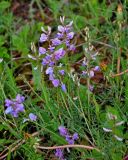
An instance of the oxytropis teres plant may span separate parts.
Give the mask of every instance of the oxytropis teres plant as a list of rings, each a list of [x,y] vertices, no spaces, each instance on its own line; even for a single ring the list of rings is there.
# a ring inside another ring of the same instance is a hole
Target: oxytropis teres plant
[[[40,46],[37,53],[35,46],[32,42],[32,47],[31,47],[33,54],[27,56],[33,61],[31,61],[35,66],[35,70],[39,69],[46,74],[49,80],[54,87],[60,87],[66,94],[68,91],[66,86],[65,77],[65,76],[69,76],[75,82],[77,82],[77,85],[80,85],[80,78],[82,77],[91,78],[94,76],[95,72],[100,70],[100,67],[96,65],[94,67],[93,63],[96,59],[98,53],[92,52],[93,50],[93,46],[89,43],[88,47],[86,47],[84,51],[85,51],[84,56],[82,61],[80,61],[81,65],[81,72],[73,75],[70,69],[69,60],[68,58],[70,54],[71,53],[76,51],[76,41],[74,40],[75,34],[73,31],[73,21],[65,25],[65,21],[64,23],[65,18],[64,17],[60,17],[61,26],[60,24],[56,33],[57,34],[52,33],[52,31],[51,27],[48,27],[46,31],[43,26],[42,29],[41,27],[43,33],[41,35],[39,40]],[[17,119],[20,113],[21,112],[25,113],[25,107],[24,105],[25,97],[19,94],[17,94],[16,98],[11,100],[6,98],[5,103],[5,114],[9,114]],[[63,136],[69,145],[74,145],[75,141],[79,139],[78,133],[74,133],[73,135],[70,134],[67,128],[61,125],[58,128],[60,135]],[[65,159],[64,155],[64,151],[67,151],[58,147],[55,152],[55,156],[59,158],[60,160],[64,160]],[[38,117],[33,113],[29,113],[28,118],[23,118],[23,124],[27,121],[37,121],[39,117]],[[104,132],[114,132],[113,125],[110,129],[103,127]],[[93,86],[89,83],[88,89],[93,92]],[[119,136],[118,138],[115,132],[114,134],[115,138],[120,141],[122,140]],[[122,120],[121,122],[114,124],[117,126],[119,126],[123,124]],[[89,34],[87,29],[86,28],[87,35]],[[108,118],[112,120],[115,118]],[[109,112],[110,117],[112,117]]]

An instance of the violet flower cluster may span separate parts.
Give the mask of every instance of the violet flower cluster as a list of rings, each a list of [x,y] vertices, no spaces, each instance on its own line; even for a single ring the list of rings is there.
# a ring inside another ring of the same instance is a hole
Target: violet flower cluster
[[[18,94],[15,99],[12,100],[8,99],[5,100],[5,105],[6,107],[5,114],[10,114],[14,117],[18,117],[18,116],[20,112],[24,112],[24,107],[23,103],[25,99],[25,97],[20,95],[21,94]]]
[[[84,30],[86,34],[85,38],[85,42],[88,42],[88,47],[85,47],[85,56],[82,62],[82,66],[84,67],[84,70],[83,70],[81,75],[84,76],[91,78],[94,77],[95,73],[95,71],[98,72],[96,71],[100,71],[100,67],[98,66],[94,66],[96,67],[92,68],[92,63],[95,62],[96,58],[97,58],[98,52],[96,51],[95,53],[94,49],[93,51],[94,47],[91,43],[90,40],[89,29],[87,26]],[[93,91],[94,87],[94,86],[90,84],[90,86],[88,86],[90,91]]]
[[[65,160],[64,155],[64,153],[62,149],[58,148],[57,150],[56,148],[55,155],[59,160]]]
[[[68,128],[63,127],[65,126],[60,126],[59,128],[59,132],[61,136],[65,137],[65,139],[68,143],[69,144],[74,144],[74,143],[79,137],[78,138],[78,133],[74,133],[73,135],[70,135],[67,129]]]
[[[23,103],[25,99],[25,97],[19,94],[17,94],[16,98],[11,100],[10,99],[6,99],[5,101],[5,105],[6,109],[5,110],[5,114],[9,114],[13,116],[14,117],[18,117],[20,112],[24,112],[25,111]],[[30,112],[29,117],[27,120],[26,118],[22,121],[25,122],[31,120],[32,121],[36,121],[37,120],[37,116],[35,114],[31,113]]]
[[[43,27],[42,30],[43,32],[40,37],[40,42],[42,46],[40,47],[39,48],[39,57],[41,57],[42,61],[42,65],[46,67],[46,71],[45,72],[49,77],[49,79],[52,83],[54,87],[59,87],[60,85],[62,89],[65,93],[66,92],[66,88],[65,83],[64,85],[62,81],[61,83],[59,76],[64,76],[65,74],[65,70],[61,67],[63,66],[62,64],[58,66],[57,66],[62,58],[69,52],[75,50],[75,47],[73,43],[72,44],[72,40],[74,36],[74,32],[72,32],[72,26],[73,22],[72,21],[67,25],[64,24],[64,17],[60,18],[61,25],[58,26],[58,31],[54,37],[55,38],[51,38],[51,29],[49,26],[47,32]],[[43,47],[46,46],[48,47]]]
[[[65,137],[65,139],[68,143],[69,144],[71,145],[74,144],[75,141],[78,140],[79,136],[78,137],[78,133],[74,133],[72,136],[68,131],[68,129],[63,126],[60,126],[59,128],[59,132],[61,136]],[[59,158],[60,160],[64,160],[64,154],[62,149],[56,149],[55,156]]]

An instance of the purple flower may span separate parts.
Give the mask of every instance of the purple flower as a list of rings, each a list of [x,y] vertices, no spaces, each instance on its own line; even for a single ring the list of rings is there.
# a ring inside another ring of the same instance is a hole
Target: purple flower
[[[62,75],[66,74],[65,73],[65,71],[63,70],[59,70],[59,73]]]
[[[46,49],[42,47],[39,47],[39,55],[44,54],[46,53]]]
[[[19,93],[16,97],[16,101],[19,103],[20,103],[24,102],[25,98],[25,97],[20,95]]]
[[[48,67],[46,70],[46,74],[52,74],[53,72],[53,68],[52,67]]]
[[[24,105],[21,103],[19,103],[15,102],[16,107],[15,111],[18,113],[19,112],[23,112],[24,110]]]
[[[52,45],[55,46],[62,44],[61,43],[61,42],[58,38],[54,38],[53,40],[52,38]]]
[[[68,33],[71,29],[71,27],[67,25],[66,24],[65,28],[64,28],[66,33]]]
[[[94,71],[100,71],[100,67],[99,66],[95,66]]]
[[[57,33],[57,38],[62,39],[64,35],[63,33]]]
[[[54,74],[50,74],[49,76],[49,80],[53,81],[54,79]]]
[[[73,141],[72,136],[68,135],[66,135],[66,142],[67,140],[68,144],[72,144],[70,145],[74,144],[74,139]]]
[[[36,121],[37,117],[35,114],[31,113],[29,115],[29,119],[32,121]]]
[[[24,105],[21,103],[23,103],[25,99],[23,95],[22,97],[19,93],[16,97],[16,99],[12,100],[6,99],[5,102],[5,106],[7,107],[5,111],[5,114],[10,114],[14,117],[18,117],[18,115],[20,112],[24,112]]]
[[[64,160],[63,150],[59,148],[57,150],[56,148],[55,155],[55,156],[61,160]]]
[[[69,134],[68,130],[63,126],[60,126],[59,129],[60,136],[61,135],[66,138],[65,139],[68,143],[69,144],[74,144],[75,140],[76,140],[80,137],[78,137],[78,133],[74,133],[73,136]]]
[[[91,70],[89,73],[89,77],[91,78],[94,77],[94,72]]]
[[[51,51],[49,52],[53,52],[55,48],[56,47],[51,46],[50,45],[48,49]]]
[[[48,40],[48,36],[47,35],[43,33],[42,35],[41,33],[40,42],[44,42]]]
[[[79,139],[78,133],[74,133],[72,137],[74,141],[75,140]]]
[[[69,144],[74,144],[74,143],[79,137],[78,138],[78,133],[74,133],[73,136],[71,136],[67,134],[66,136],[66,140],[68,143]]]
[[[58,87],[60,83],[61,82],[57,79],[53,79],[55,80],[52,80],[52,85],[53,83],[54,87]]]
[[[62,49],[64,48],[62,48],[58,49],[58,50],[54,52],[54,56],[57,61],[61,59],[65,54],[65,50]]]
[[[64,32],[65,30],[65,28],[63,26],[59,25],[58,28],[59,33],[60,32]]]
[[[55,63],[54,61],[50,61],[49,64],[50,67],[52,67],[56,64]]]
[[[46,57],[42,59],[42,65],[44,65],[44,66],[49,64],[51,61],[52,56],[50,55],[46,55],[48,56],[44,56]]]
[[[63,126],[59,126],[59,129],[58,127],[60,135],[65,136],[69,133],[68,132],[67,129]]]
[[[71,51],[75,51],[75,49],[76,49],[74,44],[73,44],[69,46],[69,50]]]
[[[89,88],[90,91],[92,92],[94,88],[94,86],[92,85],[90,85]]]
[[[10,106],[11,107],[7,107],[6,111],[5,109],[5,114],[9,114],[13,112],[13,108]]]
[[[88,64],[88,63],[85,59],[82,63],[82,66],[87,66]]]
[[[70,41],[68,40],[65,41],[67,47],[71,46],[70,45]]]
[[[66,88],[65,84],[62,84],[61,87],[62,91],[66,92],[67,91]]]
[[[43,59],[42,60],[42,65],[44,66],[48,64],[48,62],[45,58]]]
[[[71,32],[67,34],[67,38],[71,40],[71,38],[72,40],[74,36],[74,32]]]
[[[5,105],[6,107],[10,107],[13,103],[13,101],[8,99],[5,100]]]
[[[58,31],[62,33],[66,32],[67,34],[71,29],[73,21],[71,21],[68,25],[64,26],[60,25],[58,27]]]
[[[87,75],[87,71],[82,71],[82,75],[84,76]]]

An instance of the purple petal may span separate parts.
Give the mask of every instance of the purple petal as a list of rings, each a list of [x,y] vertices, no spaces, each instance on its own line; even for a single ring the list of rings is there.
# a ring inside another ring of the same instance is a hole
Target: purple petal
[[[94,77],[94,72],[92,71],[89,72],[89,76],[90,78]]]
[[[54,61],[50,61],[49,64],[50,67],[52,67],[56,64],[55,63]]]
[[[53,39],[52,40],[52,45],[55,46],[62,44],[61,43],[61,41],[57,38]]]
[[[82,75],[84,76],[87,75],[87,71],[82,71]]]
[[[71,32],[67,34],[67,38],[69,39],[73,39],[74,35],[74,32]]]
[[[57,38],[61,39],[61,37],[62,39],[64,35],[62,34],[64,33],[57,33]]]
[[[5,114],[8,114],[12,112],[13,110],[13,108],[12,107],[8,107],[5,111]]]
[[[63,150],[59,148],[57,150],[56,148],[55,155],[55,156],[59,158],[61,160],[63,160],[64,155],[63,154]]]
[[[65,84],[62,84],[61,87],[62,91],[66,92],[67,91],[66,88]]]
[[[18,113],[15,111],[14,111],[10,114],[14,117],[18,117]]]
[[[65,73],[65,71],[63,70],[59,70],[59,73],[62,75],[66,74]]]
[[[90,85],[89,88],[90,91],[92,92],[94,88],[94,86],[92,85]]]
[[[49,76],[49,80],[53,81],[54,79],[54,74],[50,74]]]
[[[99,66],[95,66],[94,71],[100,71],[100,67]]]
[[[39,55],[44,54],[46,53],[46,49],[42,47],[39,47]]]
[[[30,112],[29,117],[31,121],[36,121],[37,117],[35,114],[31,113]]]
[[[50,55],[46,55],[48,56],[44,56],[46,57],[42,59],[42,65],[46,66],[45,65],[49,64],[49,62],[50,62],[52,57]]]
[[[66,53],[64,49],[63,51],[63,48],[62,48],[58,49],[58,50],[54,52],[54,56],[56,60],[60,60],[65,54]]]
[[[60,83],[61,82],[57,79],[53,79],[55,80],[52,80],[52,85],[53,83],[54,87],[58,87]]]
[[[15,104],[16,109],[14,109],[18,112],[24,112],[24,105],[22,104]]]
[[[65,136],[69,133],[68,132],[67,129],[63,126],[59,126],[59,129],[58,127],[60,135]]]
[[[67,135],[66,136],[66,140],[68,143],[69,144],[74,144],[74,141],[71,136]]]
[[[58,28],[59,33],[60,32],[64,32],[65,30],[65,28],[63,26],[59,25]]]
[[[47,35],[43,33],[42,35],[41,33],[40,42],[44,42],[48,40],[48,36]]]
[[[9,105],[10,107],[13,103],[14,102],[8,99],[6,99],[5,102],[5,106],[9,107]]]
[[[78,133],[74,133],[72,138],[74,139],[72,140],[77,140],[79,138]]]
[[[75,49],[76,49],[74,44],[73,44],[69,46],[69,50],[71,51],[75,51]]]
[[[46,74],[52,74],[53,72],[53,68],[52,67],[48,67],[46,70]]]
[[[48,49],[51,51],[49,52],[53,52],[55,48],[56,47],[51,46],[50,45]]]
[[[19,103],[23,103],[25,99],[25,97],[20,95],[21,94],[17,94],[16,99],[17,102]]]

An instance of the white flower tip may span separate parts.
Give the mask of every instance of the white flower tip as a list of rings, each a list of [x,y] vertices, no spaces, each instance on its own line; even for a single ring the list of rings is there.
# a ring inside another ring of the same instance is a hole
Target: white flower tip
[[[72,26],[73,22],[72,20],[68,25],[68,26]]]
[[[29,119],[25,118],[23,119],[23,123],[25,123],[27,121],[29,121]]]
[[[102,127],[104,128],[102,129],[106,132],[112,132],[112,130],[107,128]]]
[[[0,64],[3,60],[3,58],[0,58]]]
[[[31,42],[31,48],[32,52],[36,53],[36,47],[34,43],[35,42]]]
[[[44,27],[41,27],[41,30],[46,33],[46,29],[45,31]]]
[[[78,97],[73,97],[73,99],[74,101],[78,99]]]
[[[88,48],[85,47],[84,51],[85,49],[85,52],[88,52]]]
[[[119,141],[123,141],[123,138],[119,137],[116,135],[113,136]]]
[[[48,34],[51,34],[51,28],[52,27],[48,26]]]
[[[34,70],[37,70],[38,68],[38,66],[34,67]]]
[[[28,53],[28,58],[30,58],[34,60],[36,60],[36,58],[29,54]]]
[[[123,121],[119,121],[121,122],[116,123],[116,126],[120,126],[121,125],[125,122]]]
[[[62,18],[60,15],[60,21],[63,25],[65,19],[64,15]]]

